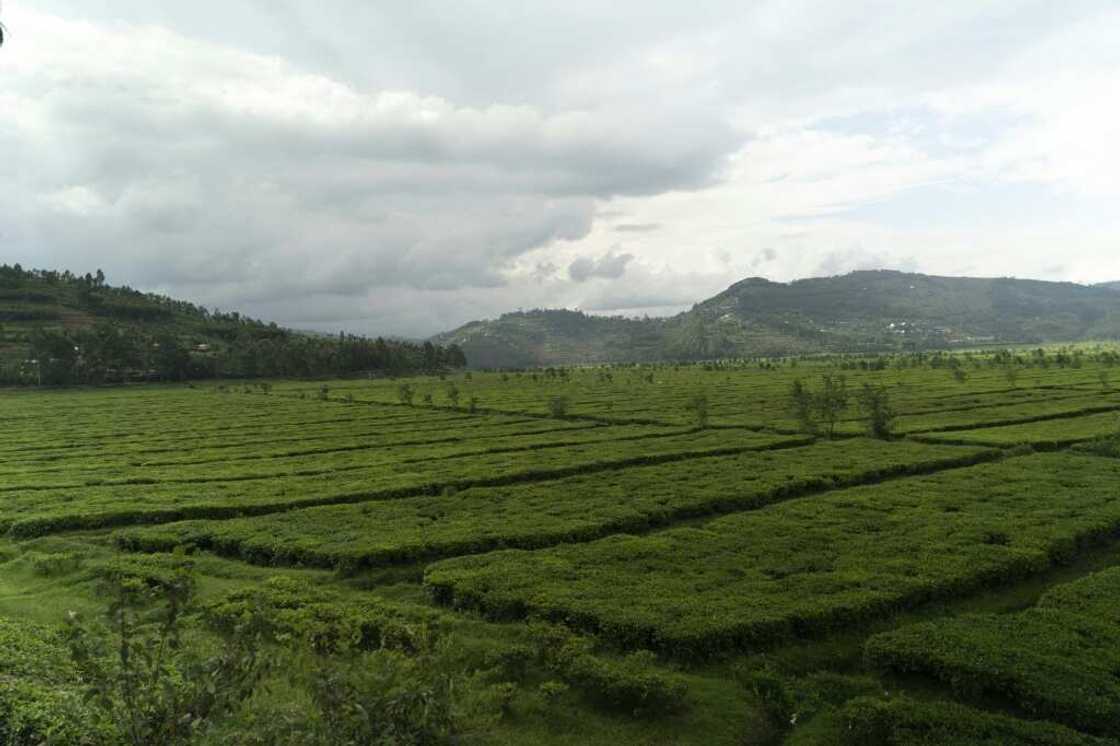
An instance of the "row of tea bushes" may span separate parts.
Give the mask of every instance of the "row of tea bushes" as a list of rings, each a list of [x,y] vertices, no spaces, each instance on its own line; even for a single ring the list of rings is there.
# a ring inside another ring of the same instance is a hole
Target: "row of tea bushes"
[[[870,638],[865,651],[870,665],[889,672],[925,674],[949,685],[957,694],[967,697],[992,696],[1011,702],[1032,716],[1061,722],[1091,733],[1120,738],[1120,585],[1120,568],[1111,568],[1057,588],[1044,595],[1035,607],[1012,615],[969,615],[912,625]]]
[[[683,656],[700,656],[765,647],[794,636],[818,635],[934,598],[953,596],[1038,573],[1073,556],[1084,546],[1120,532],[1120,497],[1115,488],[1120,466],[1109,460],[1062,454],[1040,454],[796,500],[717,519],[700,528],[679,528],[639,537],[617,535],[593,542],[533,551],[510,550],[440,561],[428,567],[424,580],[442,603],[478,608],[499,619],[537,614],[601,634],[626,646],[661,649]]]
[[[135,551],[169,551],[184,544],[260,564],[300,564],[355,569],[367,566],[483,552],[505,547],[536,548],[564,542],[586,541],[616,532],[645,530],[695,516],[757,508],[787,498],[903,475],[930,472],[995,459],[1001,452],[984,449],[851,439],[802,447],[706,458],[498,488],[474,488],[452,494],[308,509],[276,515],[223,521],[195,521],[123,530],[114,535],[119,547]]]

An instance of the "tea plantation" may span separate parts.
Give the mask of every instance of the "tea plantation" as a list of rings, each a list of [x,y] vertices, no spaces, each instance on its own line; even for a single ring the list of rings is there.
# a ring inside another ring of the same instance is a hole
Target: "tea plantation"
[[[0,744],[198,743],[203,744],[1120,744],[1120,359],[1110,347],[1075,348],[480,372],[401,378],[0,390]]]

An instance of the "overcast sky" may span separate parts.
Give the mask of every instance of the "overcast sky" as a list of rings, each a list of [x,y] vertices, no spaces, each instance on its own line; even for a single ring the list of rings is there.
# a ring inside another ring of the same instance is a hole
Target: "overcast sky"
[[[773,1],[713,0],[321,0],[4,0],[0,17],[10,34],[0,54],[0,261],[83,272],[103,268],[111,281],[306,328],[420,336],[516,308],[559,307],[630,314],[676,312],[748,275],[783,280],[881,267],[941,274],[1002,275],[1093,282],[1120,278],[1120,8],[1114,0]]]

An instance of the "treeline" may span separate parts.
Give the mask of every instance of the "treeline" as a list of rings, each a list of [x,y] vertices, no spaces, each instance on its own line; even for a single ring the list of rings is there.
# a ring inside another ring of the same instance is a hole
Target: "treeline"
[[[163,296],[107,285],[103,271],[83,275],[0,264],[0,322],[61,321],[63,308],[79,310],[88,323],[70,327],[55,323],[16,328],[16,354],[0,360],[0,385],[25,384],[54,385],[111,383],[135,381],[176,381],[218,378],[304,377],[343,377],[361,374],[397,375],[441,371],[466,366],[465,355],[457,345],[444,346],[350,335],[324,336],[294,332],[231,312],[225,313]]]
[[[111,383],[133,381],[178,381],[217,378],[301,377],[340,377],[369,373],[393,375],[438,371],[465,366],[465,359],[460,348],[342,335],[335,337],[319,337],[266,328],[266,334],[247,326],[227,344],[215,349],[211,344],[186,344],[174,334],[137,335],[136,329],[119,323],[103,322],[90,329],[62,330],[34,329],[29,336],[29,359],[0,368],[0,383],[55,385]]]

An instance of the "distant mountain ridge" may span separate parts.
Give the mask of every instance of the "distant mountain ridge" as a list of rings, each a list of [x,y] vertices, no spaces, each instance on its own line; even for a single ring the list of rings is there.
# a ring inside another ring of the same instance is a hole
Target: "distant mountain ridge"
[[[654,320],[595,316],[569,310],[539,310],[503,314],[499,319],[473,322],[431,338],[434,343],[459,345],[465,353],[469,364],[476,367],[516,367],[613,362],[683,361],[746,356],[935,349],[1003,343],[1039,343],[1120,337],[1120,281],[1095,285],[1008,278],[945,277],[878,269],[781,283],[757,277],[747,278],[676,316]]]

